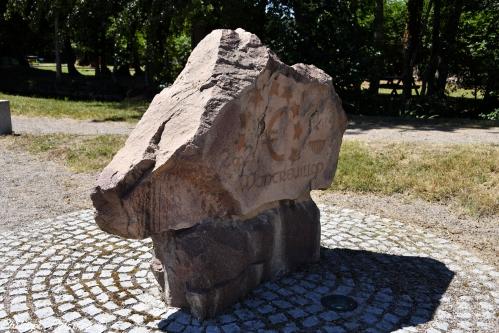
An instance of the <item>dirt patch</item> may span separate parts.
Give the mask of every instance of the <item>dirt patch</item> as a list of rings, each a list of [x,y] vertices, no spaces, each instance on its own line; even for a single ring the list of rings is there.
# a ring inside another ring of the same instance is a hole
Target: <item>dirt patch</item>
[[[95,179],[95,174],[74,174],[61,165],[51,161],[46,161],[22,151],[7,147],[0,136],[0,231],[28,229],[32,221],[56,216],[68,212],[91,207],[89,195]]]
[[[428,202],[401,195],[382,196],[378,195],[322,191],[314,191],[312,195],[315,201],[333,204],[340,207],[355,209],[367,214],[372,214],[410,224],[426,229],[430,232],[441,237],[458,243],[465,248],[496,267],[499,267],[499,225],[497,216],[481,218],[475,218],[459,213],[447,206]]]

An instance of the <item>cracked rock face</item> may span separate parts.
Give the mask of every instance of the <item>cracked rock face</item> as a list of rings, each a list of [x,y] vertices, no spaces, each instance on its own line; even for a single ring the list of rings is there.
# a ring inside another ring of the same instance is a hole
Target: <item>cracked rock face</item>
[[[188,307],[200,318],[213,315],[232,303],[262,281],[275,278],[305,263],[318,260],[320,227],[318,211],[309,194],[312,189],[325,189],[331,184],[336,168],[342,137],[346,127],[346,118],[329,76],[312,65],[286,65],[254,35],[241,29],[233,30],[215,30],[203,39],[193,51],[184,69],[173,84],[158,94],[122,148],[101,174],[92,195],[98,225],[105,231],[128,238],[152,237],[157,258],[152,267],[170,305]]]
[[[144,238],[164,231],[188,228],[207,218],[251,215],[269,203],[285,199],[294,200],[308,194],[310,190],[328,188],[335,172],[342,136],[346,126],[346,118],[329,76],[321,70],[311,65],[298,64],[291,67],[283,63],[251,33],[240,30],[215,30],[202,40],[192,53],[186,66],[174,83],[157,95],[125,144],[99,177],[92,198],[97,211],[96,220],[101,228],[111,233],[130,238]]]

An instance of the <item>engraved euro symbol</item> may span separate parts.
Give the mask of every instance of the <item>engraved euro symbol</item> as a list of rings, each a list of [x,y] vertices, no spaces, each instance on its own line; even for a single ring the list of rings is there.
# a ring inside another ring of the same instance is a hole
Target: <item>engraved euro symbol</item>
[[[269,122],[267,133],[267,139],[266,141],[267,147],[273,160],[278,161],[283,161],[285,155],[283,154],[278,154],[275,150],[273,146],[273,143],[278,140],[277,139],[276,137],[277,131],[273,129],[273,128],[278,121],[279,120],[284,116],[286,116],[286,114],[285,110],[283,110],[273,115]]]

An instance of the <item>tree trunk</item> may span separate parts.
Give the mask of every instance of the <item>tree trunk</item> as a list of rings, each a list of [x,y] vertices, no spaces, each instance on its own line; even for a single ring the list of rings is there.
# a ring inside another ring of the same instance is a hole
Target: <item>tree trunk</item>
[[[100,55],[96,55],[95,68],[95,77],[100,77],[101,75],[101,70],[100,72],[101,64],[101,59]],[[97,53],[100,54],[100,52]]]
[[[147,44],[146,45],[146,72],[145,79],[148,86],[153,86],[170,82],[171,78],[169,59],[166,50],[166,44],[167,38],[170,32],[168,26],[165,27],[162,22],[170,22],[171,18],[171,13],[170,9],[167,10],[162,7],[163,3],[159,0],[155,0],[151,5],[146,33]]]
[[[207,25],[203,18],[197,18],[191,22],[190,36],[191,38],[191,46],[193,50],[197,44],[209,33]]]
[[[441,0],[434,0],[433,20],[432,25],[432,42],[430,58],[427,67],[423,76],[424,81],[422,90],[421,95],[425,94],[430,96],[434,94],[436,89],[436,72],[438,65],[439,60],[441,56],[440,51],[440,36],[441,14]]]
[[[449,65],[448,61],[454,56],[456,44],[456,38],[460,19],[463,7],[463,0],[453,0],[448,3],[449,8],[447,9],[450,11],[444,32],[442,43],[441,58],[437,68],[438,72],[438,79],[436,83],[436,94],[442,96],[445,94],[445,90],[447,79],[449,72]]]
[[[76,58],[75,54],[71,45],[71,43],[70,39],[67,35],[64,39],[64,52],[68,69],[68,74],[73,77],[76,77],[80,75],[78,71],[75,66]]]
[[[351,0],[350,3],[350,9],[353,14],[356,14],[356,12],[358,8],[358,0]]]
[[[422,26],[423,24],[421,35],[423,36],[425,35],[426,27],[429,25],[428,20],[429,22],[430,13],[433,7],[433,0],[429,0],[427,8],[426,13],[423,17],[422,22]],[[428,67],[428,63],[425,69],[422,74],[422,82],[421,95],[425,95],[427,86],[426,78]]]
[[[62,77],[62,68],[60,52],[59,31],[59,21],[58,12],[54,13],[54,44],[55,50],[56,72],[56,81],[60,81]]]
[[[111,71],[108,67],[107,59],[105,55],[105,49],[103,49],[100,58],[101,59],[100,70],[102,76],[106,76],[107,77],[112,75]]]
[[[98,47],[97,58],[98,60],[96,70],[96,76],[102,77],[111,75],[111,72],[107,66],[106,51],[106,41],[105,32],[103,31],[98,34]]]
[[[138,76],[143,74],[143,71],[140,65],[140,61],[138,51],[136,45],[133,47],[132,56],[132,66],[134,70],[134,76]]]
[[[379,86],[379,81],[382,75],[383,69],[383,60],[382,55],[384,40],[384,0],[376,0],[375,5],[375,15],[373,24],[374,26],[374,43],[376,50],[377,54],[375,56],[374,67],[371,71],[372,75],[370,79],[370,83],[369,88],[371,94],[378,94]]]
[[[418,49],[419,49],[421,37],[421,20],[423,5],[423,0],[408,0],[408,11],[407,34],[404,52],[404,61],[402,78],[403,80],[403,94],[406,99],[411,97],[413,80],[413,70],[416,59]]]
[[[482,104],[485,109],[490,108],[494,105],[497,105],[498,100],[498,96],[499,86],[497,82],[496,77],[498,77],[498,73],[492,69],[490,69],[487,74],[487,78],[484,93]]]
[[[155,60],[156,53],[155,55],[154,41],[156,37],[154,33],[154,30],[157,24],[158,17],[155,11],[156,1],[153,0],[149,8],[146,30],[145,32],[146,36],[146,47],[145,52],[146,56],[145,65],[145,71],[144,80],[146,86],[153,86],[153,78],[154,66],[156,59]]]
[[[134,70],[134,76],[137,76],[143,74],[143,72],[140,66],[140,62],[138,49],[138,45],[137,38],[136,39],[137,26],[136,22],[134,22],[132,27],[131,28],[129,39],[127,47],[129,49],[128,54],[129,58],[131,62],[131,65]]]

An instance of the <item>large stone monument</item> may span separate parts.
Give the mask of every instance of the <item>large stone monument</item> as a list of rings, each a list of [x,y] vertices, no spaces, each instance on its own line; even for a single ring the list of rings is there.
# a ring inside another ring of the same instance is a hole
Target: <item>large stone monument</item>
[[[312,65],[297,64],[291,67],[283,63],[254,35],[241,29],[233,30],[215,30],[202,40],[193,51],[184,69],[174,83],[156,96],[122,148],[101,174],[92,195],[98,225],[107,232],[128,238],[153,238],[155,257],[151,266],[164,292],[166,302],[172,306],[188,308],[199,318],[211,317],[239,299],[264,280],[274,279],[302,265],[319,260],[320,238],[319,210],[309,196],[312,189],[325,189],[331,184],[346,123],[346,118],[329,76]]]

